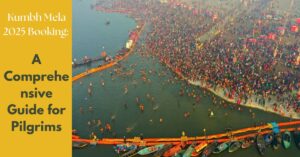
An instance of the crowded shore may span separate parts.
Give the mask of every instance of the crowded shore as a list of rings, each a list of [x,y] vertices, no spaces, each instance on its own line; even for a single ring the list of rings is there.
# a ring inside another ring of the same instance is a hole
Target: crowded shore
[[[161,62],[166,64],[175,72],[191,84],[205,88],[220,97],[229,102],[237,104],[260,109],[268,112],[272,112],[286,117],[300,119],[300,92],[299,88],[300,80],[299,65],[300,59],[298,26],[300,25],[299,14],[293,13],[296,7],[299,2],[290,1],[284,13],[274,13],[276,7],[280,6],[280,2],[269,0],[256,1],[246,0],[238,1],[235,5],[226,3],[220,7],[208,2],[201,4],[194,2],[189,3],[171,0],[169,1],[150,1],[146,4],[141,1],[128,1],[115,1],[112,5],[104,1],[95,6],[99,11],[104,10],[109,11],[108,7],[114,12],[118,12],[127,14],[135,18],[141,19],[151,24],[149,31],[145,40],[145,47],[144,51],[153,56],[157,57]],[[203,5],[211,6],[209,8],[202,7]]]

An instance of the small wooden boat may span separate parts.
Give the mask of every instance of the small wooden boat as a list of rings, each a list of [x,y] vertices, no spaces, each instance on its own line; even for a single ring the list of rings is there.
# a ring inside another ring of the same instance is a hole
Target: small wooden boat
[[[193,153],[195,149],[193,148],[195,148],[195,144],[191,144],[188,148],[184,153],[182,156],[183,157],[191,157],[192,151]]]
[[[175,146],[170,149],[163,154],[163,157],[171,157],[175,155],[177,153],[182,150],[183,146],[180,144],[179,144]]]
[[[171,144],[166,144],[168,145],[164,145],[162,149],[159,150],[152,156],[156,157],[160,157],[167,151],[171,148],[172,148],[173,145]]]
[[[180,150],[179,152],[175,153],[176,154],[172,157],[182,157],[182,156],[185,151],[186,150]]]
[[[218,144],[219,143],[215,142],[211,144],[206,147],[203,151],[201,156],[203,157],[207,157],[212,154],[212,153],[216,148]]]
[[[158,145],[157,145],[145,148],[137,152],[137,154],[142,155],[147,155],[155,152],[163,148],[164,146],[164,144],[160,144]]]
[[[271,145],[272,142],[274,138],[275,137],[271,134],[266,134],[264,137],[265,142],[267,146]]]
[[[199,152],[203,149],[208,145],[206,142],[203,142],[201,143],[195,147],[195,151],[198,152]]]
[[[206,142],[204,142],[200,143],[200,144],[196,146],[194,151],[191,155],[192,157],[199,156],[200,155],[202,150],[208,145]]]
[[[230,142],[225,142],[217,146],[215,150],[213,152],[214,154],[218,154],[222,152],[228,148],[229,148],[230,144]]]
[[[72,142],[72,147],[75,149],[80,149],[85,147],[88,146],[88,143],[84,142]]]
[[[95,146],[97,145],[97,141],[92,141],[88,144]]]
[[[241,148],[245,149],[250,147],[254,142],[253,138],[248,138],[242,141],[242,145]]]
[[[278,134],[276,134],[272,142],[271,143],[272,148],[275,150],[277,150],[280,146],[281,139],[280,134],[278,137]]]
[[[300,131],[296,131],[293,133],[294,141],[298,149],[300,149]]]
[[[129,157],[134,155],[137,151],[138,150],[131,150],[121,155],[120,157]]]
[[[282,137],[283,142],[283,146],[286,150],[287,149],[291,146],[291,133],[289,131],[285,131]]]
[[[279,144],[282,144],[282,138],[281,133],[279,133],[275,135],[275,137]]]
[[[127,143],[125,144],[120,144],[113,147],[114,149],[117,153],[124,152],[134,150],[138,149],[137,148],[137,146],[133,144]]]
[[[266,145],[262,135],[257,135],[256,140],[256,144],[258,151],[260,154],[260,155],[264,155],[266,150]]]
[[[237,151],[240,147],[241,149],[241,142],[239,141],[234,141],[234,143],[233,141],[229,147],[229,151],[230,153],[233,152]]]

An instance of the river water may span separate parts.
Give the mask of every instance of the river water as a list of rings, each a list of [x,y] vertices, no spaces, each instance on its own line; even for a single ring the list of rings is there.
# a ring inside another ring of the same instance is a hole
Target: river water
[[[199,136],[204,134],[202,129],[206,129],[207,134],[211,134],[223,132],[227,128],[238,129],[251,126],[255,124],[264,123],[275,121],[280,122],[289,120],[270,113],[268,113],[258,110],[241,107],[239,111],[235,105],[224,106],[213,104],[211,94],[197,87],[188,87],[186,90],[190,92],[194,90],[194,92],[201,96],[200,103],[195,103],[195,99],[186,95],[182,96],[178,94],[181,86],[186,86],[184,81],[178,80],[167,68],[162,65],[155,59],[141,57],[138,53],[134,53],[121,63],[124,72],[134,70],[134,74],[129,77],[123,76],[116,76],[112,68],[99,73],[96,73],[73,83],[73,128],[78,130],[81,137],[87,138],[91,132],[95,132],[99,138],[116,136],[122,139],[125,135],[127,138],[142,135],[146,137],[180,137],[183,130],[189,136]],[[93,1],[84,1],[73,0],[73,58],[81,58],[86,55],[92,57],[99,55],[101,51],[105,50],[109,55],[113,55],[117,50],[121,49],[127,40],[129,31],[133,29],[136,25],[133,19],[121,14],[112,14],[102,13],[91,10],[90,5]],[[112,157],[119,156],[113,151],[112,146],[95,146],[80,150],[73,150],[73,157]],[[295,157],[299,156],[300,151],[293,145],[288,151],[281,148],[277,152],[269,148],[266,157],[282,157],[284,156]],[[259,156],[254,146],[250,148],[232,153],[225,152],[221,154],[212,156],[227,157],[254,157]],[[112,133],[105,132],[101,135],[99,128],[96,124],[100,118],[102,126],[106,123],[110,123],[112,127]],[[139,97],[141,103],[145,104],[145,110],[142,114],[136,103],[136,97]],[[149,81],[145,83],[141,78],[141,70],[146,71]],[[73,69],[73,74],[79,73],[90,67],[85,66]],[[90,83],[92,83],[92,95],[88,95],[88,88]],[[208,118],[209,110],[213,111],[215,115],[213,118]],[[190,118],[184,118],[184,112],[191,112]],[[128,93],[124,95],[124,87],[128,86]],[[154,98],[152,102],[147,96],[147,94]],[[111,25],[104,25],[109,20]],[[164,122],[159,122],[161,117]],[[91,65],[95,67],[98,63]],[[217,98],[217,102],[222,100]],[[127,104],[127,109],[123,105]],[[92,125],[87,125],[89,121]],[[255,112],[255,118],[252,117]]]

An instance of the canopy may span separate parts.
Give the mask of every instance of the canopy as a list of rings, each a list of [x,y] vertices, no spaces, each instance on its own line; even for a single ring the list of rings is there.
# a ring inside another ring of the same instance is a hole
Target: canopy
[[[300,18],[297,18],[296,21],[297,24],[300,24]]]
[[[275,40],[276,36],[277,35],[273,33],[269,33],[268,35],[268,39],[273,40]]]
[[[298,32],[298,26],[294,25],[292,26],[291,27],[291,31],[294,32]]]
[[[249,38],[248,41],[254,43],[256,43],[257,40],[254,38]]]

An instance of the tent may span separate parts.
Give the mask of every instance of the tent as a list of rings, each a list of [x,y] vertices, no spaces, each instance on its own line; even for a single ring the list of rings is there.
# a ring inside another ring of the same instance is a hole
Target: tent
[[[300,18],[297,18],[296,21],[297,24],[300,24]]]
[[[268,35],[268,39],[273,40],[275,40],[276,36],[277,35],[273,33],[269,33]]]
[[[298,26],[294,25],[292,26],[291,27],[291,31],[294,32],[298,32],[298,28],[299,30]]]

